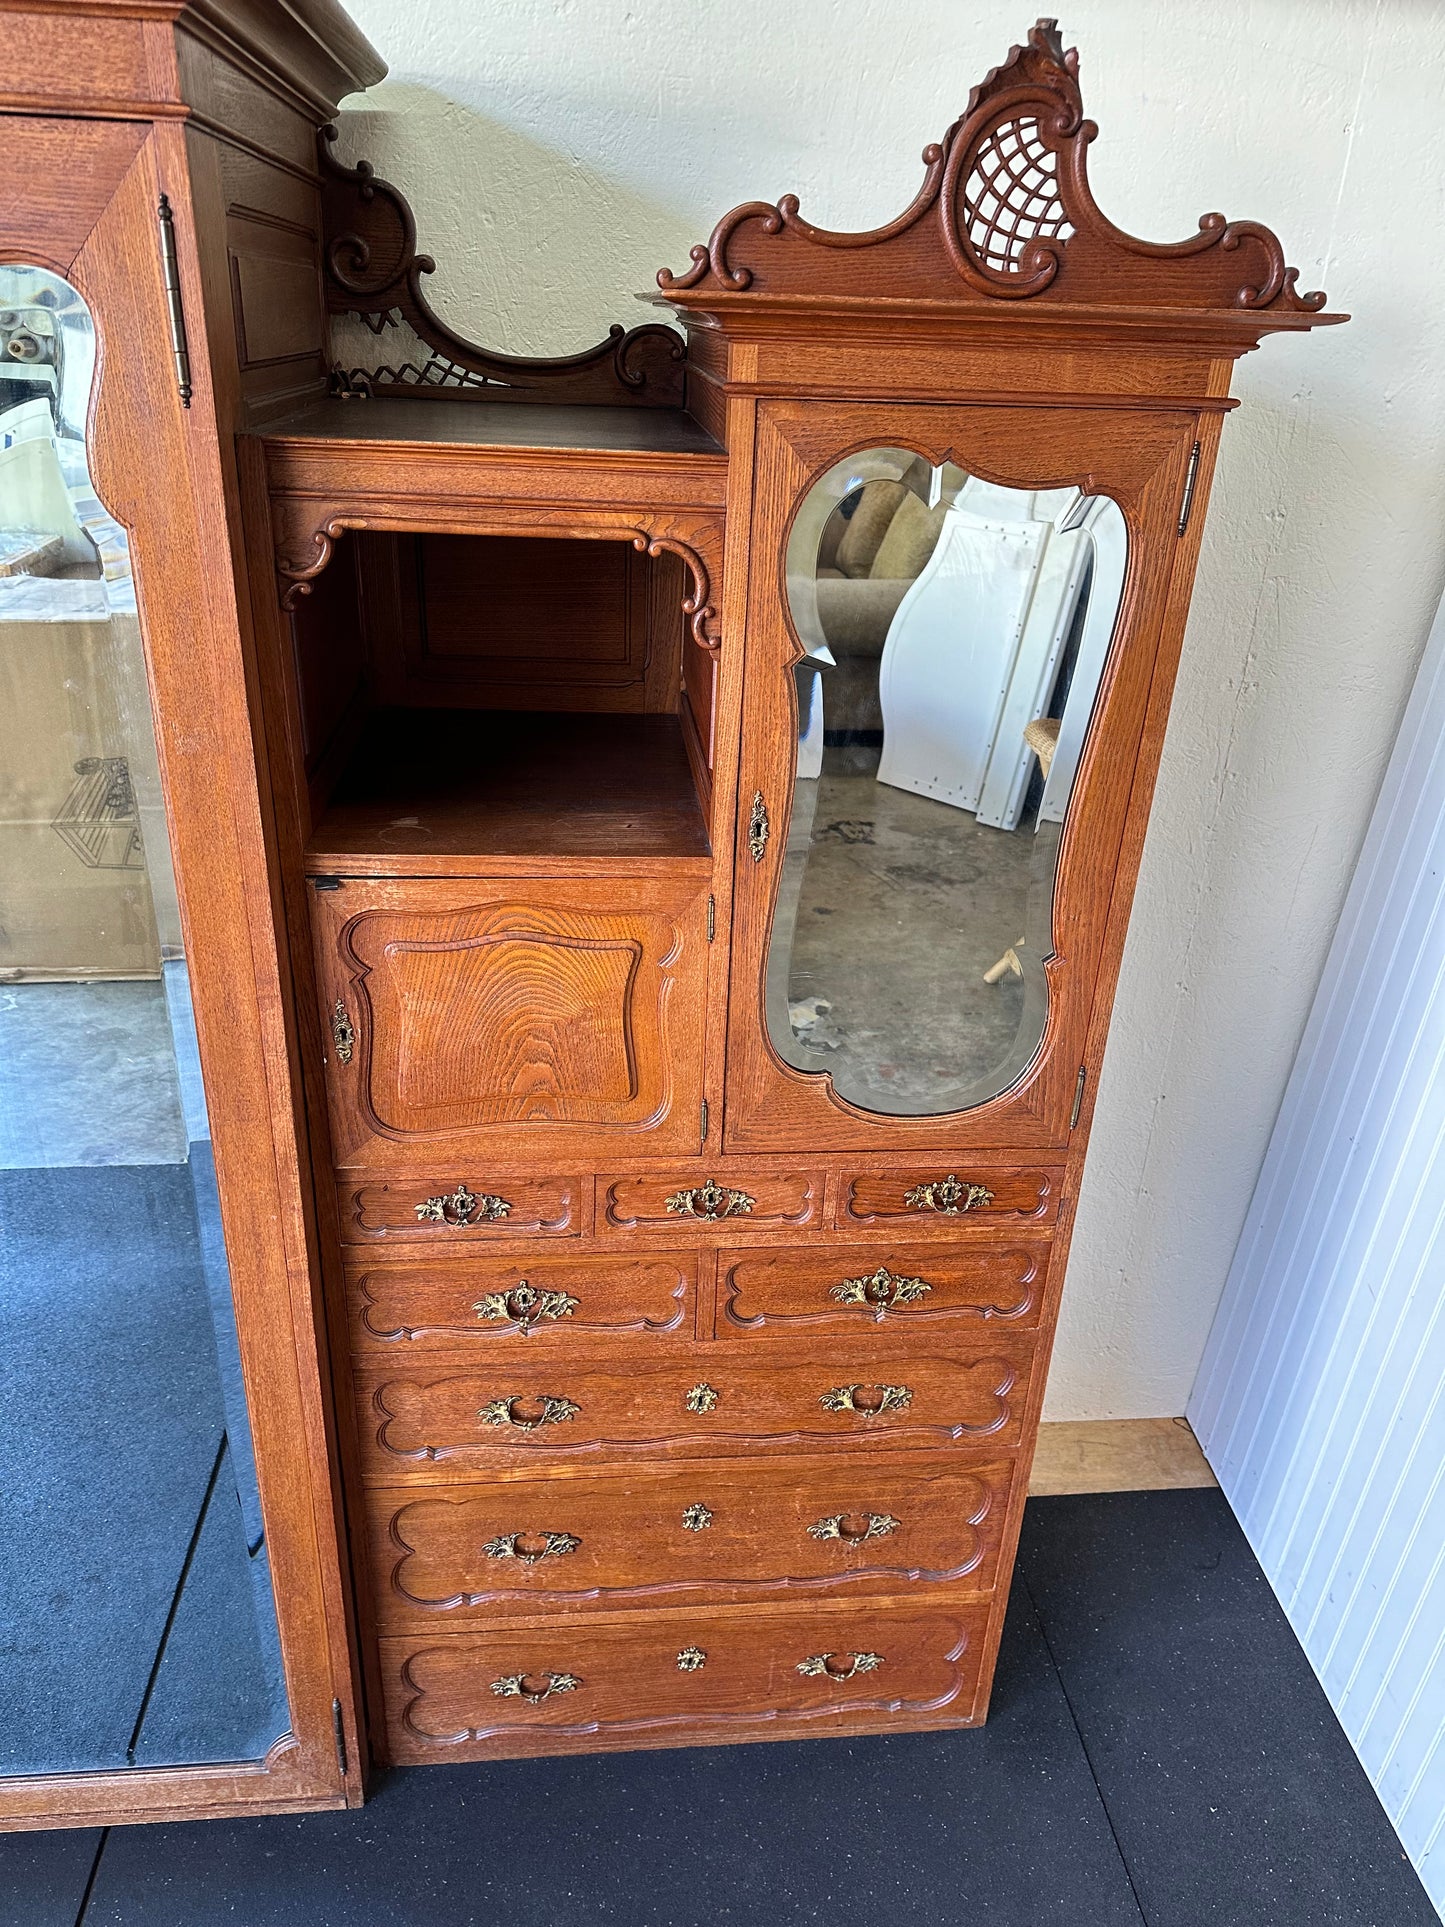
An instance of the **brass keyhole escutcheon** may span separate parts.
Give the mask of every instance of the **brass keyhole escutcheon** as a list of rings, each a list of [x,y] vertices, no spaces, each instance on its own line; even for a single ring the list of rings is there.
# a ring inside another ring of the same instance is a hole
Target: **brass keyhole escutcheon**
[[[844,1515],[832,1515],[817,1521],[807,1529],[810,1536],[818,1540],[837,1540],[848,1545],[857,1545],[869,1540],[889,1535],[900,1527],[901,1521],[892,1515],[867,1512]]]
[[[562,1291],[536,1288],[525,1277],[508,1290],[490,1293],[472,1305],[479,1319],[514,1323],[524,1332],[530,1331],[538,1322],[555,1320],[571,1316],[578,1307],[578,1299]]]
[[[490,1689],[497,1697],[519,1697],[533,1705],[539,1704],[551,1697],[576,1690],[584,1684],[582,1678],[568,1673],[529,1672],[523,1674],[503,1676],[490,1682]]]

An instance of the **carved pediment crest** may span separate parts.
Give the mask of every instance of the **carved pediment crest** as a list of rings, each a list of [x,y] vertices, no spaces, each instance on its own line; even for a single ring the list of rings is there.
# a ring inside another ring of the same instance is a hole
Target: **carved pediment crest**
[[[1300,293],[1276,236],[1262,225],[1205,214],[1195,235],[1171,245],[1140,241],[1111,224],[1095,204],[1087,178],[1087,152],[1098,130],[1083,114],[1076,50],[1064,50],[1056,20],[1045,17],[972,92],[963,115],[923,155],[925,178],[912,203],[893,222],[859,234],[822,229],[803,218],[796,195],[738,206],[722,218],[706,246],[693,247],[689,269],[657,276],[663,295],[689,307],[721,295],[805,295],[817,298],[1035,302],[1102,309],[1235,310],[1270,319],[1260,327],[1311,325],[1326,301],[1321,292]]]

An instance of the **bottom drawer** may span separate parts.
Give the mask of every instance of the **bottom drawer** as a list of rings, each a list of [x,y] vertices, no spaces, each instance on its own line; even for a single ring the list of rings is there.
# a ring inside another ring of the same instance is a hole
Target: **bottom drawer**
[[[395,1763],[723,1741],[826,1731],[831,1724],[859,1727],[964,1724],[974,1720],[988,1609],[985,1601],[924,1608],[905,1603],[791,1612],[667,1615],[443,1637],[425,1643],[388,1637],[380,1642],[391,1758]]]

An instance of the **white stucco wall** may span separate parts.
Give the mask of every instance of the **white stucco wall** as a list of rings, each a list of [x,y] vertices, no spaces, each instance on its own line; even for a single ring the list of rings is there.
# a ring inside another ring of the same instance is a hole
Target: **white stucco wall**
[[[1080,46],[1086,110],[1101,126],[1090,174],[1104,212],[1143,237],[1181,239],[1207,208],[1274,226],[1302,277],[1356,317],[1347,328],[1269,341],[1237,369],[1240,410],[1229,420],[1104,1074],[1049,1399],[1050,1418],[1172,1415],[1183,1410],[1445,570],[1445,54],[1420,0],[1221,0],[1198,10],[1126,0],[1082,0],[1061,19],[1067,43]],[[559,352],[592,342],[609,320],[646,318],[631,299],[739,201],[797,191],[806,216],[836,227],[866,227],[895,215],[916,188],[921,146],[939,135],[1030,20],[1023,1],[749,0],[692,8],[650,0],[348,0],[351,12],[391,64],[391,77],[347,113],[343,152],[368,156],[413,199],[423,246],[438,258],[432,299],[460,331],[512,351]]]

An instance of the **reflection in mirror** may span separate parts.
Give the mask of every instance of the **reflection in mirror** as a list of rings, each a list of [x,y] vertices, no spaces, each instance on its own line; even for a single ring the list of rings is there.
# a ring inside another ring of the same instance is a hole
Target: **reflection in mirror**
[[[34,1774],[261,1758],[289,1724],[197,1048],[126,535],[94,495],[83,431],[96,354],[91,314],[67,283],[40,269],[4,267],[0,284],[0,1412],[0,1772]]]
[[[933,467],[908,449],[875,448],[840,461],[811,488],[796,514],[787,555],[788,606],[805,653],[795,668],[799,744],[791,821],[769,955],[766,1016],[774,1048],[797,1069],[828,1072],[839,1095],[868,1111],[913,1117],[963,1109],[1009,1089],[1038,1049],[1047,1015],[1054,881],[1063,824],[1116,622],[1128,549],[1123,516],[1113,500],[1067,488],[1029,490],[995,486],[952,465]]]

